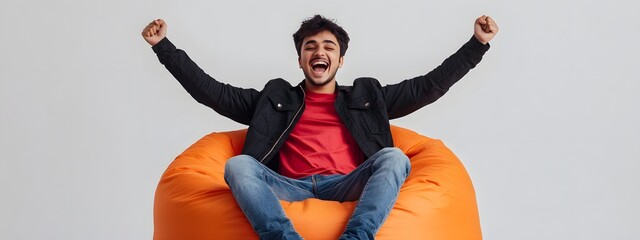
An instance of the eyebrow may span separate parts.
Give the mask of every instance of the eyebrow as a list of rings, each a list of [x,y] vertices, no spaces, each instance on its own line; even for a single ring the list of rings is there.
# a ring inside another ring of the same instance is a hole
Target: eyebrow
[[[317,41],[315,40],[309,40],[311,41],[306,41],[308,42],[304,43],[304,47],[305,46],[309,44],[317,44]],[[332,44],[336,46],[338,46],[334,41],[330,40],[323,40],[324,43]]]

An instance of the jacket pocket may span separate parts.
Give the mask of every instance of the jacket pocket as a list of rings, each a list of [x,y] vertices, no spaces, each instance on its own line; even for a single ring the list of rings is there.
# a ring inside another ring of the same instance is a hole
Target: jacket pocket
[[[273,96],[269,96],[268,98],[270,103],[274,110],[279,112],[288,111],[294,111],[298,110],[299,106],[297,106],[294,104],[288,103],[284,101],[282,101],[278,98]]]
[[[389,124],[387,118],[384,117],[383,111],[376,102],[370,101],[366,98],[362,97],[363,98],[354,99],[347,104],[350,112],[356,122],[364,128],[368,129],[370,133],[375,134],[384,134],[389,132]]]

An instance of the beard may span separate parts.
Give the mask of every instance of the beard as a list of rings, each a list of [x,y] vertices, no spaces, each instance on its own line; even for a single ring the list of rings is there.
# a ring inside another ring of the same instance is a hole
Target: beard
[[[325,86],[331,82],[333,80],[334,80],[337,73],[337,70],[336,70],[332,73],[331,73],[327,79],[321,80],[318,82],[311,80],[312,79],[307,72],[304,73],[306,82],[307,82],[317,87],[321,87]]]

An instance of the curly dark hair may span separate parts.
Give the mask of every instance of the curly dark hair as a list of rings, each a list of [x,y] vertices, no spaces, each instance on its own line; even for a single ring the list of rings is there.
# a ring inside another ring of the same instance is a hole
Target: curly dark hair
[[[341,57],[345,55],[350,39],[347,33],[343,28],[336,24],[335,20],[327,19],[320,15],[315,15],[314,17],[304,20],[301,25],[297,32],[293,33],[293,38],[298,56],[300,56],[301,52],[302,43],[304,38],[315,35],[322,31],[326,30],[330,32],[335,36],[338,41],[340,52]]]

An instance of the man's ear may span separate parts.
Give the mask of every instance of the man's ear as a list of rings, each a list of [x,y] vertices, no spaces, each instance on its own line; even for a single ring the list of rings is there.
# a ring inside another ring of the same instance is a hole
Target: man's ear
[[[341,56],[339,59],[339,64],[338,68],[341,68],[344,63],[344,56]]]
[[[300,55],[298,58],[299,68],[302,68],[302,63],[300,62],[301,60]]]

